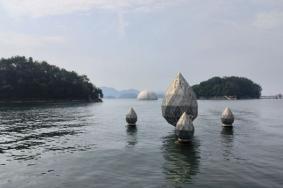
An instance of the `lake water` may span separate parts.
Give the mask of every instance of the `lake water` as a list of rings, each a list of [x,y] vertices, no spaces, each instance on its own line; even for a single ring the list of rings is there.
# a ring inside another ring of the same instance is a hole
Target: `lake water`
[[[174,127],[168,124],[161,115],[161,101],[113,100],[108,99],[102,103],[88,104],[36,104],[0,105],[0,188],[36,188],[121,187],[187,187],[191,185],[201,187],[283,187],[283,100],[254,100],[232,101],[199,101],[199,117],[194,121],[195,129],[195,135],[192,143],[188,145],[175,144]],[[236,118],[233,131],[222,129],[219,117],[226,106],[230,106]],[[126,128],[125,117],[129,107],[134,107],[138,115],[138,122],[137,129]]]

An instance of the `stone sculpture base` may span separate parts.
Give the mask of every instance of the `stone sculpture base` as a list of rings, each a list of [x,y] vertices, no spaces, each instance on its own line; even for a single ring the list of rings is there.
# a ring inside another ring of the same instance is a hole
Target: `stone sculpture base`
[[[126,117],[126,120],[128,124],[133,125],[131,124],[136,124],[137,120],[137,118],[130,118]]]
[[[175,130],[176,134],[178,138],[178,140],[182,141],[183,142],[187,142],[192,140],[193,139],[194,131],[195,130],[191,131],[189,131],[181,130],[183,131]]]
[[[135,122],[134,124],[129,124],[129,123],[125,126],[130,127],[136,127],[136,126]]]
[[[222,123],[222,126],[225,128],[233,128],[233,125],[231,124],[226,124]]]
[[[192,139],[182,139],[178,138],[177,143],[182,144],[191,143],[192,141]]]
[[[165,116],[166,121],[170,124],[176,126],[177,123],[180,118],[185,111],[188,114],[194,114],[198,113],[193,109],[197,109],[193,107],[189,108],[186,106],[162,106],[161,108],[162,110],[162,114],[164,118]],[[194,121],[194,118],[193,119]]]
[[[234,118],[221,118],[222,123],[225,125],[232,125],[234,122]]]

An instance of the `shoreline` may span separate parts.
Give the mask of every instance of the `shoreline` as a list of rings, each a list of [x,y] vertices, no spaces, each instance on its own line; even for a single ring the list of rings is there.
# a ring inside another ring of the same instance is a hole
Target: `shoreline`
[[[90,100],[86,100],[80,99],[82,100],[76,99],[27,99],[25,100],[0,100],[0,104],[15,104],[32,103],[63,103],[67,102],[76,103],[84,102],[89,103],[100,103],[104,101],[101,99]]]

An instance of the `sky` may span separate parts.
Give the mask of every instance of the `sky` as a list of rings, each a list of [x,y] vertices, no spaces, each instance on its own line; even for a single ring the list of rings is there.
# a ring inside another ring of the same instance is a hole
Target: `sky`
[[[262,86],[264,95],[283,93],[283,0],[142,0],[0,0],[0,57],[6,58],[17,55],[31,57],[40,61],[44,60],[51,64],[70,70],[74,70],[80,74],[86,74],[96,86],[107,86],[119,89],[127,89],[131,88],[164,91],[180,71],[191,85],[204,81],[214,76],[246,76]]]

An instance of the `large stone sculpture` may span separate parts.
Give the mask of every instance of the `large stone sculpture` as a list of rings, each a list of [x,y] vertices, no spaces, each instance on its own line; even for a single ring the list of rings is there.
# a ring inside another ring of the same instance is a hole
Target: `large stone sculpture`
[[[232,127],[232,125],[234,122],[234,116],[231,110],[229,109],[231,108],[226,107],[222,114],[221,118],[222,124],[224,127]]]
[[[176,125],[176,129],[175,132],[177,136],[179,141],[182,142],[187,142],[192,140],[194,133],[194,128],[192,120],[190,116],[189,116],[185,111],[182,116],[180,118]]]
[[[176,126],[176,124],[180,118],[183,113],[185,112],[190,116],[192,117],[192,121],[197,117],[198,113],[198,106],[196,96],[193,90],[189,85],[182,75],[181,73],[178,73],[176,78],[170,85],[165,94],[165,96],[162,103],[162,114],[169,124]]]
[[[137,115],[133,108],[132,107],[128,110],[130,111],[126,114],[126,120],[129,125],[136,125],[137,119]]]
[[[137,97],[139,101],[140,100],[157,100],[158,98],[158,96],[153,92],[146,90],[144,90],[140,92]]]

